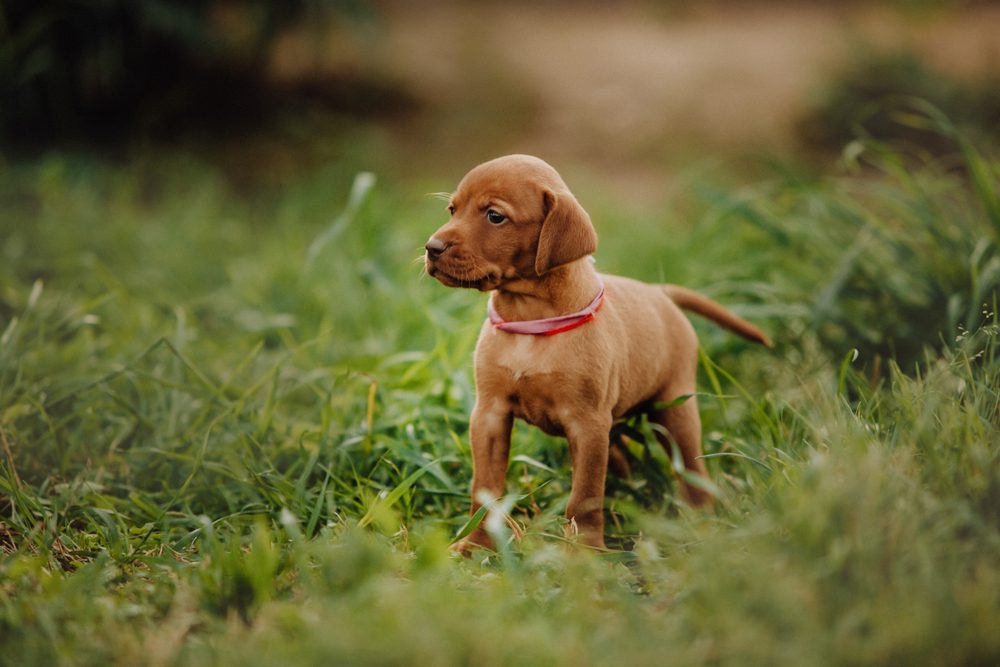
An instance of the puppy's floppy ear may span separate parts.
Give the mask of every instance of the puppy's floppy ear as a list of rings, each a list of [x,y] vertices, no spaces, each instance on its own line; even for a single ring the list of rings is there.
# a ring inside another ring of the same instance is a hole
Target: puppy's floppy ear
[[[539,237],[535,260],[535,272],[540,276],[553,268],[594,253],[597,248],[597,235],[589,216],[572,194],[567,191],[556,192],[547,191],[543,193],[546,214]]]

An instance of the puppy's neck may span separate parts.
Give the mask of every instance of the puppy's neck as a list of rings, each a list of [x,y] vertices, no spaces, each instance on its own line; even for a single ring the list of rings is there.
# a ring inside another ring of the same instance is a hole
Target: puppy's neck
[[[601,287],[601,281],[588,256],[552,269],[541,277],[516,279],[499,287],[493,297],[493,305],[499,315],[506,321],[519,321],[550,318],[576,312],[584,308],[594,299]]]

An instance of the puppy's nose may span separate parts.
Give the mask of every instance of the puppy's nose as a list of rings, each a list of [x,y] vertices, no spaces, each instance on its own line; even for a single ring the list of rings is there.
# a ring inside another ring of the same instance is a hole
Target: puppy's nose
[[[447,249],[448,245],[437,237],[431,237],[431,239],[426,243],[425,248],[428,256],[431,260],[435,260]]]

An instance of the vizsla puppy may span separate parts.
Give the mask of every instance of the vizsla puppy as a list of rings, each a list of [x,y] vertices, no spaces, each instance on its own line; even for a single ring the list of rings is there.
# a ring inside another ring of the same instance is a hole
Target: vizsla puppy
[[[597,248],[597,236],[589,217],[555,170],[539,158],[513,154],[481,164],[465,175],[449,202],[450,219],[425,245],[427,272],[446,286],[494,291],[475,352],[476,402],[470,426],[473,457],[472,512],[488,497],[500,498],[504,493],[513,419],[520,418],[551,435],[567,437],[572,466],[572,489],[566,512],[570,527],[587,545],[603,548],[603,502],[609,458],[609,435],[614,421],[639,410],[649,410],[650,418],[664,427],[681,452],[687,470],[706,477],[700,446],[701,426],[694,396],[674,407],[662,406],[695,391],[698,342],[692,326],[680,309],[692,310],[751,340],[771,346],[766,334],[720,305],[681,286],[647,284],[622,277],[597,274],[588,258]],[[481,527],[455,546],[463,554],[476,546],[492,546],[490,536]],[[705,505],[712,499],[703,489],[687,484],[686,498],[694,505]]]

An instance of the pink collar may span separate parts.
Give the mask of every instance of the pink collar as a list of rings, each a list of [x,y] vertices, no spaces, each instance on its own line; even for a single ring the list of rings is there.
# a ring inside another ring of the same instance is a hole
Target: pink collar
[[[605,294],[605,287],[602,283],[598,294],[589,305],[582,310],[571,314],[544,319],[520,321],[504,321],[494,309],[492,295],[488,304],[488,318],[495,328],[509,333],[533,335],[552,335],[564,332],[580,326],[594,319],[603,302]]]

